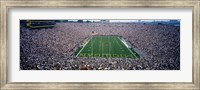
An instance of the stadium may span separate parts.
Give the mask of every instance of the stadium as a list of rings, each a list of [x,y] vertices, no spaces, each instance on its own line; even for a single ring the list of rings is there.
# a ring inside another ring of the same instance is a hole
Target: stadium
[[[180,20],[20,20],[20,69],[23,70],[180,70]]]

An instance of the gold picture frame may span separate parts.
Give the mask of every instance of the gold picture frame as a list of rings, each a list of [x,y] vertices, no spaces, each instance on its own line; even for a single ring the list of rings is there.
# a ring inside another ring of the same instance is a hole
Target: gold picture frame
[[[148,89],[152,90],[157,89],[169,89],[167,90],[177,89],[184,90],[182,89],[195,90],[200,90],[200,77],[199,79],[200,73],[199,75],[200,69],[200,60],[199,56],[200,52],[200,48],[199,44],[200,38],[199,34],[200,26],[199,28],[200,22],[200,0],[113,0],[115,1],[107,0],[85,0],[87,1],[81,0],[28,0],[1,0],[0,3],[0,8],[1,6],[0,13],[1,20],[0,18],[0,52],[1,50],[0,57],[0,78],[1,82],[0,86],[1,90],[19,89],[20,90],[25,89],[23,90],[34,89],[68,89],[93,89],[91,90],[98,89]],[[21,83],[8,82],[8,56],[9,58],[8,51],[9,46],[8,39],[8,29],[7,31],[8,25],[8,9],[11,8],[16,8],[18,7],[29,8],[33,7],[42,8],[55,7],[53,8],[80,7],[82,8],[87,7],[98,7],[103,8],[122,7],[134,8],[141,7],[150,8],[152,7],[157,8],[161,7],[166,8],[176,8],[174,7],[184,8],[188,7],[192,8],[192,15],[193,29],[192,34],[193,32],[192,53],[193,51],[192,58],[193,67],[192,76],[192,82],[190,83],[178,82],[162,82],[164,83],[158,82],[146,82],[136,83],[138,82],[132,83],[126,82],[122,83],[122,82],[118,83],[118,82],[114,83],[104,82],[103,83],[99,82],[89,83],[91,82],[67,83],[56,83],[44,82],[46,83],[40,82],[36,83],[30,82],[31,83],[19,82]]]

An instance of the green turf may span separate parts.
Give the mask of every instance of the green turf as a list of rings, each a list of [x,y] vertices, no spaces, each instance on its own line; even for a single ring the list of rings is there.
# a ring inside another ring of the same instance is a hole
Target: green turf
[[[102,57],[119,58],[139,58],[139,55],[134,51],[130,49],[126,46],[125,45],[118,36],[92,36],[88,41],[83,48],[80,49],[76,55],[78,57]]]

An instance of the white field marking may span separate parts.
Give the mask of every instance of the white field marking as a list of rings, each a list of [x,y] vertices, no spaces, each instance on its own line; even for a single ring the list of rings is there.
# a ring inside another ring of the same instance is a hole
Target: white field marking
[[[108,48],[108,55],[109,53],[109,36],[107,36],[107,40],[108,44],[107,42],[108,46],[107,45]]]
[[[111,35],[109,38],[110,42],[109,41],[110,45],[110,57],[112,57],[112,54],[111,56],[112,52],[112,45],[110,37],[111,39]]]
[[[92,40],[91,43],[92,50],[91,51],[91,52],[93,56],[93,41],[95,40]],[[93,37],[93,36],[92,35],[92,37]]]
[[[86,44],[84,46],[78,53],[76,56],[76,57],[81,53],[79,52],[83,52],[82,51],[85,47],[86,45],[87,47],[87,45],[90,41],[92,38],[90,38]]]
[[[128,49],[137,59],[137,56],[128,48]]]
[[[99,44],[98,50],[99,54],[100,52],[101,41],[99,39],[99,43],[98,46]]]
[[[113,39],[117,42],[118,46],[119,44],[115,38]],[[114,43],[115,43],[115,42],[114,41]]]
[[[104,46],[102,42],[102,36],[101,38],[101,43],[102,55],[103,57],[103,46]]]
[[[100,37],[101,39],[99,45],[100,43],[100,47],[98,48],[101,48],[100,50],[101,52],[102,51],[102,46],[101,42],[102,44],[102,37]],[[102,52],[101,53],[102,56]]]
[[[128,49],[137,59],[137,56],[128,48]],[[119,38],[118,36],[118,39],[122,42]],[[123,42],[123,44],[124,44],[124,43]]]
[[[121,39],[118,37],[119,38],[121,42],[123,42],[125,46],[129,48],[129,46],[125,41],[124,39]]]
[[[110,36],[109,37],[109,43],[108,41],[109,45],[109,52],[111,58],[111,49],[110,51],[111,47]]]

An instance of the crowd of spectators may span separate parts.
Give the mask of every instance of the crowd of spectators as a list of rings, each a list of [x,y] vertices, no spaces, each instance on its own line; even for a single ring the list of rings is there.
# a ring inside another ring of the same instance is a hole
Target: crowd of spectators
[[[20,69],[23,70],[179,70],[180,68],[180,27],[178,27],[167,25],[148,25],[128,23],[57,23],[54,28],[33,29],[25,28],[21,28],[20,33]],[[74,53],[82,42],[91,36],[92,32],[96,32],[99,35],[116,35],[120,36],[128,42],[131,46],[133,48],[139,53],[140,57],[135,59],[129,58],[105,58],[83,57],[75,57]]]

